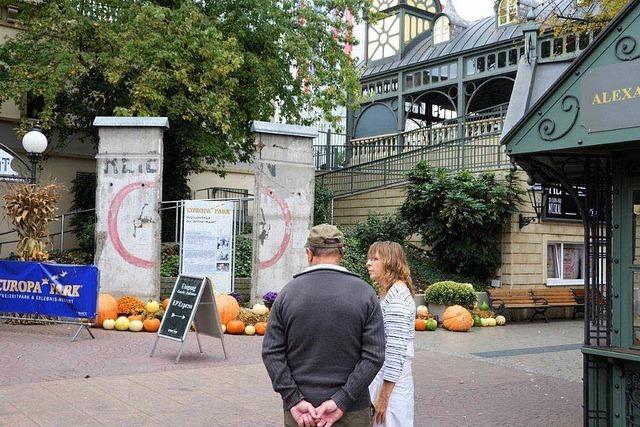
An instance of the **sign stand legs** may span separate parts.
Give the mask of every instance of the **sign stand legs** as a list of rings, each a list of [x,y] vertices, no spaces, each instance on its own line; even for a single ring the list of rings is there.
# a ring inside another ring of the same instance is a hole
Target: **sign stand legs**
[[[71,340],[71,342],[74,342],[77,338],[81,331],[86,328],[87,331],[93,340],[95,337],[91,331],[88,325],[80,325],[78,329],[75,334]]]
[[[199,349],[199,351],[202,355],[203,351],[201,345],[200,338],[199,340],[199,335],[197,330],[196,328],[195,333]]]
[[[158,334],[155,341],[150,354],[150,357],[153,357],[155,351],[159,340],[160,338],[160,336]]]
[[[224,355],[225,360],[227,360],[227,355],[224,343],[224,339],[225,338],[221,337],[221,341]]]
[[[178,363],[181,356],[182,351],[183,349],[184,341],[182,341],[180,345],[180,348],[177,356],[175,361],[176,365]]]

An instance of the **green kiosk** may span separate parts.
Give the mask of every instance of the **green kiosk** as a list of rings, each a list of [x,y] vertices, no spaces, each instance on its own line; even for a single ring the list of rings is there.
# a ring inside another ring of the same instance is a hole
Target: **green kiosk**
[[[583,353],[584,367],[584,426],[615,426],[640,425],[640,1],[633,0],[612,22],[502,138],[511,159],[529,174],[530,181],[558,187],[571,195],[578,205],[584,224],[585,252],[585,320]]]

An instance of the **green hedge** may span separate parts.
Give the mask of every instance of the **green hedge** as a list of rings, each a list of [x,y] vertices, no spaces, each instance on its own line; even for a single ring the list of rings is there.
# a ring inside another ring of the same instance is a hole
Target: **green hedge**
[[[467,283],[459,283],[452,281],[441,281],[433,284],[426,289],[425,294],[425,301],[428,303],[450,305],[460,305],[465,307],[472,308],[476,301],[476,296],[472,285]]]

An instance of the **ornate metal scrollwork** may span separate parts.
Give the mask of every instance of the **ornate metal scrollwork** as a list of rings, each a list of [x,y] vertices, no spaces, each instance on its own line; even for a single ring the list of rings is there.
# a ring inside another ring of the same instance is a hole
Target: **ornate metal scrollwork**
[[[577,120],[580,107],[578,98],[572,95],[566,95],[561,102],[561,110],[567,113],[573,113],[573,117],[569,126],[564,131],[557,133],[556,130],[556,124],[554,120],[547,117],[541,121],[538,127],[538,131],[541,138],[546,141],[551,141],[556,140],[566,135],[573,127]]]
[[[630,425],[638,425],[639,421],[634,415],[640,413],[640,372],[634,371],[636,372],[629,372],[625,373],[625,391],[627,406],[627,420]]]
[[[640,49],[636,49],[637,47],[637,42],[635,38],[627,35],[620,38],[616,44],[615,49],[615,54],[617,58],[623,61],[631,61],[640,58]]]

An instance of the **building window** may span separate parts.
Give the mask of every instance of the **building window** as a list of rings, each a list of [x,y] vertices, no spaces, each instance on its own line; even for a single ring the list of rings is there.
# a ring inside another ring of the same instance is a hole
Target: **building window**
[[[505,25],[517,22],[518,18],[518,0],[501,0],[498,10],[498,25]]]
[[[450,39],[450,19],[446,16],[440,16],[434,24],[433,35],[433,43],[437,44],[449,41]]]
[[[368,29],[368,36],[369,40],[368,47],[369,60],[376,60],[386,58],[394,55],[399,52],[400,40],[399,28],[400,28],[398,16],[394,15],[385,18],[378,22],[374,25],[370,25]]]
[[[584,285],[584,278],[585,253],[583,244],[569,243],[549,243],[547,246],[547,285]]]

